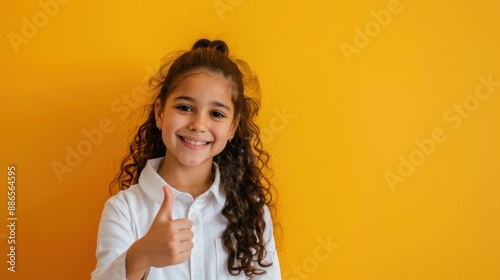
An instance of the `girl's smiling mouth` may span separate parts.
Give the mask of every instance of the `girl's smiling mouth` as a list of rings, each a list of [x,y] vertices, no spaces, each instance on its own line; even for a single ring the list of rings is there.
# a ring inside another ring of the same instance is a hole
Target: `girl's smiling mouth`
[[[189,139],[185,137],[181,136],[178,137],[185,143],[189,144],[193,146],[200,147],[206,146],[208,144],[212,142],[206,141],[198,141],[193,139]]]

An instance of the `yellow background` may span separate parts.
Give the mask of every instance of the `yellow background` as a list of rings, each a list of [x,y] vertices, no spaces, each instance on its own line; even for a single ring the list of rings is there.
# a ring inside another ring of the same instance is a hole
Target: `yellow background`
[[[480,77],[500,82],[499,1],[449,1],[411,0],[335,1],[192,0],[184,1],[65,1],[49,16],[37,1],[6,1],[0,3],[1,98],[1,160],[2,180],[0,222],[0,279],[88,279],[95,265],[94,254],[97,228],[103,204],[109,196],[108,185],[116,171],[125,147],[127,131],[133,124],[137,111],[146,99],[137,91],[149,73],[169,51],[188,48],[199,37],[224,39],[229,44],[231,53],[247,61],[259,75],[263,93],[263,104],[259,122],[266,134],[266,147],[273,156],[274,179],[280,194],[280,220],[283,227],[283,241],[280,253],[282,272],[286,279],[424,279],[429,280],[500,279],[500,204],[499,157],[500,86],[481,87]],[[15,274],[7,271],[7,171],[8,165],[17,166],[17,263]],[[53,167],[54,161],[65,165],[68,149],[82,148],[87,138],[82,131],[95,131],[103,120],[111,123],[111,128],[84,158],[59,179]],[[430,138],[437,128],[446,138],[425,155],[415,143]],[[23,36],[24,19],[38,25],[20,45],[11,44],[12,33]],[[385,177],[388,172],[401,177],[391,188]],[[413,172],[397,169],[405,160],[413,162]],[[382,25],[375,20],[382,10],[391,14]],[[462,117],[452,110],[465,102],[468,109]],[[356,51],[346,56],[341,49],[348,44]],[[328,251],[321,244],[329,240],[337,247]],[[372,34],[363,41],[356,28]],[[478,86],[481,94],[489,96],[480,100],[474,95]]]

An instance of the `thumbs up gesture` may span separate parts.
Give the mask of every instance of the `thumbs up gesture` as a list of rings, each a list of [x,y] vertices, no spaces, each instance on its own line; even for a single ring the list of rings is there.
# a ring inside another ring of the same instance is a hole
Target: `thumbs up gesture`
[[[190,230],[192,226],[192,222],[187,219],[182,219],[172,220],[173,195],[168,186],[163,186],[164,196],[164,200],[148,232],[145,237],[151,240],[154,248],[150,248],[155,251],[150,251],[150,256],[154,257],[151,266],[160,267],[181,263],[188,259],[191,255],[193,232]]]
[[[138,271],[146,270],[150,267],[163,267],[181,263],[185,261],[190,257],[193,246],[192,239],[194,235],[191,230],[192,222],[187,219],[182,219],[172,220],[173,195],[168,186],[163,186],[164,196],[164,200],[147,234],[132,245],[127,253],[127,276],[131,270]]]

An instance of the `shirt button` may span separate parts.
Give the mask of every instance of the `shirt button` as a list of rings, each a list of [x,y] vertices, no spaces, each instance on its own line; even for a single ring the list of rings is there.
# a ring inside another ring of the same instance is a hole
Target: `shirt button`
[[[199,223],[199,220],[197,219],[193,219],[192,222],[195,226],[196,225]]]

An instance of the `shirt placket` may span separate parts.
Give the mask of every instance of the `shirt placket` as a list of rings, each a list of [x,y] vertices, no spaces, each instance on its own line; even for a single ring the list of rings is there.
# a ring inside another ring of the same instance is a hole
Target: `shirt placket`
[[[204,279],[204,254],[203,250],[204,246],[203,241],[203,231],[201,215],[201,201],[195,200],[189,209],[188,218],[193,223],[192,230],[194,236],[192,240],[194,244],[191,254],[191,258],[190,262],[191,266],[190,268],[191,274],[191,279]]]

